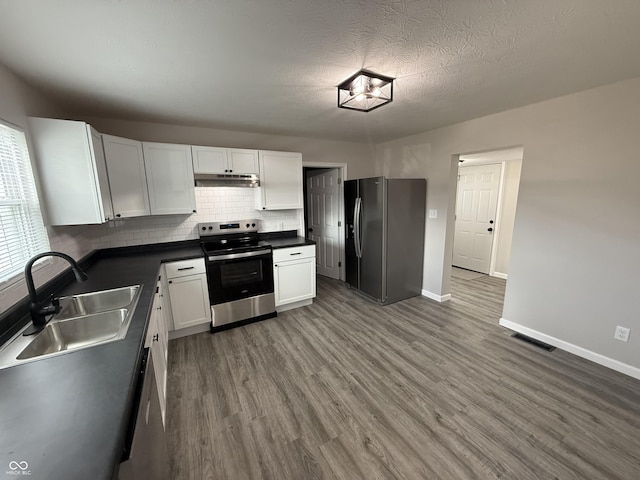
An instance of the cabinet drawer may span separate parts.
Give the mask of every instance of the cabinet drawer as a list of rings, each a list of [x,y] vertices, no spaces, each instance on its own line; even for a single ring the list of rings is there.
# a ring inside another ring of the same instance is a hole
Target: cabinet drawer
[[[304,258],[315,257],[315,245],[306,245],[304,246],[292,247],[288,248],[274,249],[273,252],[273,262],[280,262],[290,260],[294,260]]]
[[[167,263],[165,265],[166,271],[166,275],[168,279],[181,277],[185,276],[205,273],[205,263],[203,258],[197,258],[182,261]]]

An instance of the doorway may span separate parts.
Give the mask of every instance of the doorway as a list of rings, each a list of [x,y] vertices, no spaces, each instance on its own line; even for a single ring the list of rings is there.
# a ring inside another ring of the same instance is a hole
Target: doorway
[[[453,258],[453,266],[489,275],[492,249],[494,241],[495,221],[497,210],[502,164],[465,165],[461,164],[458,170]]]
[[[331,166],[321,167],[304,165],[303,169],[304,183],[304,215],[305,237],[316,242],[316,270],[317,274],[336,279],[344,279],[344,273],[343,260],[344,256],[343,197],[343,190],[344,166]]]
[[[507,279],[512,237],[523,156],[523,147],[518,147],[457,156],[458,166],[458,176],[456,196],[454,240],[452,260],[452,269],[457,275],[478,277],[484,275]]]

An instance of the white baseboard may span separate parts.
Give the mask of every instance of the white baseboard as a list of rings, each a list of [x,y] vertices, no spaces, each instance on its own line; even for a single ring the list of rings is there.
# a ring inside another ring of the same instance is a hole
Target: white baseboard
[[[501,318],[499,322],[500,325],[522,334],[556,347],[591,361],[632,377],[640,380],[640,368],[635,367],[586,349],[543,333],[518,324],[508,320]]]
[[[508,274],[494,271],[493,275],[494,277],[506,280],[508,279]]]
[[[429,298],[438,302],[445,302],[450,300],[451,298],[451,294],[439,295],[429,291],[423,289],[421,292],[422,296]]]

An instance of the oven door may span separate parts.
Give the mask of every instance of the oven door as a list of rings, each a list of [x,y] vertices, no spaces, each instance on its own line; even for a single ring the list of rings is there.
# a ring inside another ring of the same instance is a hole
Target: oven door
[[[274,292],[273,279],[273,267],[272,252],[269,248],[256,251],[226,254],[217,256],[208,255],[207,260],[207,278],[211,305],[214,305]]]

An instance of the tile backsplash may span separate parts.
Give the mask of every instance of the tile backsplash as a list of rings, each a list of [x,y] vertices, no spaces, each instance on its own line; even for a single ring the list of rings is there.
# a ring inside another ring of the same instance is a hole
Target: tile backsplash
[[[255,190],[250,188],[232,187],[195,187],[197,213],[189,215],[164,215],[123,219],[116,220],[103,225],[90,226],[85,232],[89,235],[94,249],[153,243],[159,243],[186,240],[198,238],[197,223],[204,222],[249,219],[255,218],[260,220],[260,231],[298,230],[300,234],[303,230],[303,209],[293,210],[265,211],[255,210]]]

